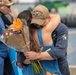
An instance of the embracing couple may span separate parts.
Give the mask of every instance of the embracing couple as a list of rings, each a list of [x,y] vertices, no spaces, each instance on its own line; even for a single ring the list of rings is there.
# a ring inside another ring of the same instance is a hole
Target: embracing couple
[[[43,69],[44,73],[42,72],[39,74],[37,75],[70,75],[69,70],[67,59],[67,51],[68,35],[68,30],[67,26],[62,23],[61,24],[60,16],[57,14],[50,14],[48,10],[45,6],[41,5],[39,5],[35,7],[32,12],[31,12],[27,10],[26,10],[22,12],[18,15],[18,18],[22,19],[26,19],[27,23],[27,24],[31,30],[32,36],[35,40],[37,42],[38,46],[42,48],[43,49],[39,52],[32,51],[26,52],[24,54],[26,58],[26,60],[39,60]],[[23,70],[23,75],[34,75],[33,69],[31,65],[32,64],[25,65],[25,68]]]

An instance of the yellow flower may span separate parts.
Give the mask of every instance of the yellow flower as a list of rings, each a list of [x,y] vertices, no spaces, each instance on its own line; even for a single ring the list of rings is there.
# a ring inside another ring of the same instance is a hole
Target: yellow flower
[[[10,35],[7,33],[6,31],[6,35]]]
[[[22,28],[22,22],[18,17],[17,20],[13,21],[13,25],[11,25],[11,29],[13,29],[15,31],[20,31]]]

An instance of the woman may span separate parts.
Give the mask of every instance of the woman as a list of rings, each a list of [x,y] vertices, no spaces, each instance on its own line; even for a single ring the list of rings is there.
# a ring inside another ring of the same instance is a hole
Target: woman
[[[44,71],[45,71],[45,75],[57,75],[58,74],[58,75],[61,75],[60,71],[59,71],[59,67],[58,66],[57,60],[52,57],[53,57],[48,54],[48,52],[46,50],[51,48],[54,48],[54,45],[53,46],[52,37],[50,36],[56,27],[58,26],[59,23],[60,23],[60,17],[59,16],[54,16],[54,15],[53,16],[51,15],[48,18],[45,23],[45,21],[43,25],[34,24],[34,23],[28,27],[29,27],[31,32],[30,32],[32,36],[36,41],[39,44],[36,46],[41,47],[42,46],[43,47],[43,52],[34,52],[35,51],[25,52],[26,59],[29,59],[29,60],[37,60],[38,59],[40,60],[42,66]],[[32,65],[31,64],[25,65],[25,67],[23,71],[23,75],[27,74],[26,75],[31,75],[31,74],[34,75],[34,72],[33,72]],[[50,33],[48,29],[46,34],[46,31],[45,32],[46,28],[49,28],[50,29],[49,27],[51,26],[52,27],[51,25],[54,23],[56,25],[53,28],[51,28]],[[44,38],[45,41],[42,42],[43,37],[46,37],[48,35],[49,38]],[[49,40],[50,39],[50,43],[48,44],[48,43],[46,43],[45,41],[47,41],[47,39]],[[41,73],[37,75],[44,75],[43,73]],[[22,19],[24,16],[23,17],[18,17]],[[21,13],[19,15],[22,15],[23,13]],[[45,46],[43,42],[45,42]],[[44,32],[45,34],[42,33],[42,32]],[[53,23],[50,22],[53,21]],[[55,21],[56,23],[54,23],[54,21]],[[38,49],[35,47],[35,49]],[[43,37],[41,36],[44,35]],[[31,20],[31,18],[29,20]],[[57,20],[56,22],[55,20]],[[42,27],[41,29],[40,27]],[[53,60],[52,62],[51,60]],[[47,64],[49,64],[49,66]],[[46,27],[49,26],[49,27]],[[37,40],[40,39],[40,40]],[[31,15],[31,13],[30,14]],[[48,14],[49,15],[49,13]],[[50,17],[52,17],[50,18]],[[41,32],[41,31],[43,31]],[[51,44],[51,46],[50,45]],[[47,54],[45,55],[45,54]],[[53,63],[55,63],[53,64]],[[34,12],[35,13],[35,12]],[[25,14],[26,14],[26,13]],[[28,15],[29,16],[29,15]],[[25,19],[25,18],[24,19]],[[54,21],[53,20],[54,20]],[[41,34],[42,33],[42,34]],[[46,36],[45,35],[46,35]],[[41,41],[40,40],[41,40]],[[35,46],[35,45],[34,45]],[[48,46],[49,45],[49,46]],[[51,63],[51,64],[50,64]],[[53,65],[53,66],[52,66]],[[47,66],[48,66],[48,67]],[[49,68],[49,69],[48,69]]]
[[[43,48],[42,52],[36,52],[32,51],[28,52],[25,52],[26,59],[32,60],[36,60],[39,59],[43,68],[44,72],[45,72],[45,75],[60,75],[62,74],[60,73],[57,59],[54,59],[54,57],[50,56],[48,52],[48,48],[50,51],[52,47],[53,49],[54,47],[52,39],[52,33],[59,24],[60,22],[60,16],[56,14],[57,15],[53,14],[50,14],[49,16],[49,11],[48,10],[45,6],[41,5],[37,5],[39,6],[36,6],[32,12],[32,19],[31,24],[33,25],[30,25],[33,30],[33,34],[32,32],[33,37],[37,42],[39,46],[43,47]],[[40,73],[42,74],[38,74],[40,75],[44,75],[44,74]],[[26,74],[26,69],[25,72]]]
[[[7,24],[7,25],[11,25],[12,23],[8,19],[7,17],[4,16],[8,14],[12,17],[12,12],[9,12],[10,9],[6,6],[2,4],[0,5],[0,17],[1,19],[0,19],[0,37],[5,32],[5,28],[6,27],[5,24]],[[2,61],[0,65],[3,66],[3,67],[1,67],[0,72],[1,75],[4,75],[2,74],[3,72],[4,71],[4,73],[6,75],[8,74],[8,70],[9,70],[9,74],[11,74],[11,70],[12,70],[12,68],[10,62],[8,61],[8,63],[10,64],[10,71],[9,68],[7,69],[7,62],[5,61],[5,64],[4,61],[6,57],[8,59],[7,57],[8,57],[8,51],[7,51],[7,47],[0,41],[0,58],[2,56],[3,62]],[[4,70],[3,69],[4,68]],[[4,65],[5,65],[5,66]],[[5,68],[4,67],[5,67]],[[5,69],[6,69],[6,70]]]

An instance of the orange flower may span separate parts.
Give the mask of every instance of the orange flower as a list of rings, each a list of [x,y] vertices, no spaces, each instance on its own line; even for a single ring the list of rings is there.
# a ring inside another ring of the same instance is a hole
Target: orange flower
[[[22,22],[18,17],[17,20],[13,21],[13,25],[11,25],[11,29],[13,29],[15,31],[20,31],[22,28]]]

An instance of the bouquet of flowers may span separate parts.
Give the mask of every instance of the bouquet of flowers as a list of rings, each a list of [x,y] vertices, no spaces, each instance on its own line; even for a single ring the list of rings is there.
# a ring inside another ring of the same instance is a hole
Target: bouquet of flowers
[[[27,26],[27,22],[24,20],[20,20],[19,18],[12,23],[14,24],[9,27],[8,28],[4,34],[2,36],[3,40],[5,40],[6,44],[11,46],[15,47],[18,52],[23,52],[23,53],[27,51],[29,51],[33,48],[31,48],[31,44],[32,40],[31,42],[30,39],[31,35],[30,37],[29,27]],[[24,62],[25,60],[24,64],[29,64],[29,61],[31,63],[34,71],[35,75],[39,74],[42,70],[39,60],[35,60],[27,61],[26,60],[25,58]],[[33,45],[33,44],[32,43],[32,45]],[[35,50],[36,50],[36,49],[35,48]]]

